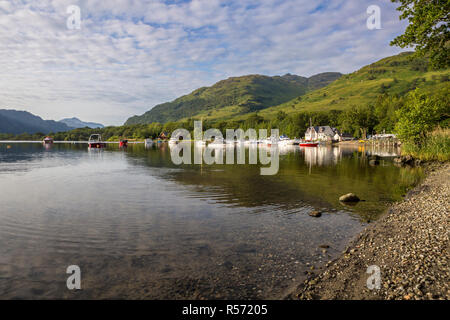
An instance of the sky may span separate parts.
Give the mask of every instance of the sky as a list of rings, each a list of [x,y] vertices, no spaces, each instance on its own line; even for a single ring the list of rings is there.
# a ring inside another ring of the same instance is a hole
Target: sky
[[[249,74],[282,75],[287,73],[308,76],[323,72],[336,72],[349,73],[382,58],[399,53],[401,49],[389,46],[390,41],[405,30],[406,22],[399,20],[395,5],[389,0],[188,0],[184,1],[142,0],[0,0],[0,109],[26,110],[47,119],[59,120],[68,117],[77,117],[85,121],[94,121],[109,125],[122,125],[128,117],[146,112],[159,103],[171,101],[200,87],[209,86],[222,79]],[[381,29],[369,30],[367,7],[377,5],[381,10]],[[73,21],[73,12],[67,10],[72,4],[80,8],[80,29],[69,27],[67,21]]]

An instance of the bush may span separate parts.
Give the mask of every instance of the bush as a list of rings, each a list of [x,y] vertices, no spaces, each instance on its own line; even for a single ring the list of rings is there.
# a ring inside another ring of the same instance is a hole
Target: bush
[[[436,128],[432,133],[428,135],[427,139],[420,145],[409,142],[405,143],[402,147],[402,152],[406,154],[410,154],[416,158],[429,161],[431,160],[444,161],[450,161],[450,129]]]

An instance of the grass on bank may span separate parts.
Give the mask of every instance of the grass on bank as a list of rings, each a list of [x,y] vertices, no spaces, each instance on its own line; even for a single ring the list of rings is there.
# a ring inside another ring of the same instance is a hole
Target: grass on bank
[[[421,144],[405,143],[402,146],[402,153],[405,154],[410,155],[416,158],[427,161],[450,161],[450,129],[437,128],[431,133],[427,137]]]

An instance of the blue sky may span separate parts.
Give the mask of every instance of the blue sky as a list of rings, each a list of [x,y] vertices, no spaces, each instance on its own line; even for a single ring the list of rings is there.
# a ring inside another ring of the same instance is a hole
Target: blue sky
[[[115,125],[121,124],[130,116],[143,113],[159,103],[170,101],[199,87],[208,86],[226,77],[253,74],[279,75],[290,73],[306,76],[328,71],[351,72],[382,58],[402,51],[389,45],[390,40],[404,31],[406,24],[398,19],[396,5],[387,0],[230,0],[185,0],[181,1],[143,0],[58,0],[8,1],[0,0],[0,65],[2,72],[0,79],[0,108],[27,110],[49,120],[75,116],[83,120]],[[366,25],[367,9],[371,4],[381,7],[381,30],[369,30]],[[78,5],[81,10],[81,30],[69,30],[65,23],[69,16],[66,12],[68,5]]]

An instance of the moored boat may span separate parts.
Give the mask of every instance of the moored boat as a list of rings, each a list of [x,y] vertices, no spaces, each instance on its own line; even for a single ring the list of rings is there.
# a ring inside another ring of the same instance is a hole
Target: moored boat
[[[148,138],[149,139],[145,139],[144,144],[145,142],[145,147],[147,148],[152,147],[154,142],[153,141],[152,139]]]
[[[278,143],[281,146],[289,146],[294,145],[294,140],[284,135],[282,136],[280,136]]]
[[[104,148],[106,147],[106,143],[102,141],[102,138],[100,134],[92,134],[89,139],[88,144],[89,144],[89,148],[94,149],[92,148],[99,149]]]
[[[47,137],[43,139],[43,143],[44,145],[53,144],[54,142],[53,138],[47,136]]]
[[[128,140],[124,139],[125,140],[120,140],[119,143],[119,147],[124,148],[126,148],[128,145]]]
[[[300,142],[299,145],[301,147],[317,147],[318,145],[318,143],[317,142],[307,141],[305,142]]]

